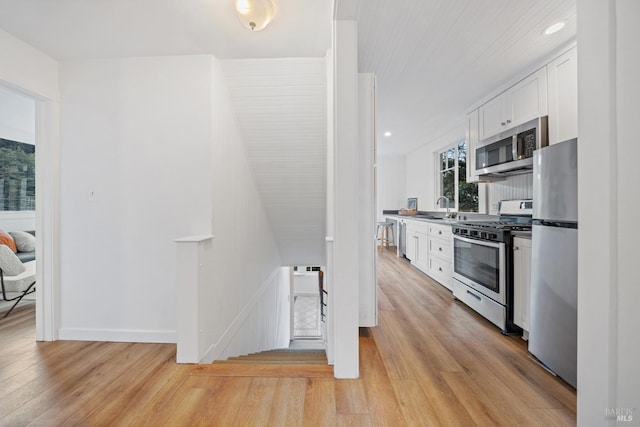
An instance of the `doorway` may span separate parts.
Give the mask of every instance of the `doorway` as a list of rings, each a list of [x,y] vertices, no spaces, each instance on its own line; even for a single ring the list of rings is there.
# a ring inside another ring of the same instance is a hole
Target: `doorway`
[[[0,233],[3,243],[9,247],[16,257],[9,257],[23,263],[27,271],[35,272],[36,226],[36,100],[15,90],[0,86]],[[28,284],[25,277],[17,289],[10,285],[11,278],[4,273],[5,285],[0,302],[0,319],[11,313],[36,304],[35,293],[30,292],[23,296],[23,292]]]
[[[323,330],[323,325],[324,319],[322,307],[323,302],[321,298],[321,281],[323,276],[322,267],[302,266],[295,266],[293,270],[292,290],[291,294],[292,298],[292,312],[291,341],[290,348],[309,348],[324,349]]]

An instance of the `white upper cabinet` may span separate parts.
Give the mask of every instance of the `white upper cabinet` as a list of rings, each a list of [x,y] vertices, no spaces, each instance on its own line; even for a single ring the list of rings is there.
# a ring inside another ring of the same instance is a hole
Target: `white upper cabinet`
[[[547,65],[549,93],[549,118],[548,123],[549,145],[577,137],[577,50],[575,47],[559,57]]]
[[[506,117],[507,113],[506,100],[506,93],[503,93],[479,108],[479,131],[480,139],[484,139],[499,133],[506,129],[507,129],[507,121]]]
[[[479,139],[483,140],[504,131],[538,117],[548,115],[547,94],[547,68],[542,68],[499,95],[479,108]]]
[[[470,183],[479,182],[480,180],[476,173],[476,161],[475,150],[478,145],[479,139],[478,122],[479,114],[478,110],[475,110],[466,116],[466,127],[465,138],[467,142],[466,173],[466,181]]]

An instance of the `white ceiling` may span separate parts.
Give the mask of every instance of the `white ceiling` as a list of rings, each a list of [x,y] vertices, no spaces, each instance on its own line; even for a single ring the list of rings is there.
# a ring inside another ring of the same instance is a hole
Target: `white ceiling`
[[[310,57],[323,57],[331,43],[332,2],[328,0],[275,0],[277,11],[273,22],[263,31],[253,33],[241,25],[234,13],[232,0],[0,0],[0,28],[27,42],[56,59],[75,59],[188,54],[212,54],[219,58]]]
[[[378,149],[381,154],[404,154],[436,139],[454,128],[463,126],[464,116],[473,105],[575,38],[576,30],[576,0],[406,0],[400,1],[378,0],[360,0],[358,14],[359,68],[361,72],[374,72],[377,76],[377,111]],[[544,28],[557,21],[567,21],[565,28],[552,36],[542,35]],[[386,139],[381,133],[390,131],[393,135]]]

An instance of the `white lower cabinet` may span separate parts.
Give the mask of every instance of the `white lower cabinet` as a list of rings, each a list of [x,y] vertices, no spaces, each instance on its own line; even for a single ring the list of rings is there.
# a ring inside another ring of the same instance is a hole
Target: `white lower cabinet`
[[[424,272],[426,272],[428,265],[427,234],[422,232],[417,232],[416,235],[417,253],[415,265]]]
[[[450,225],[438,224],[430,222],[415,220],[407,220],[406,233],[406,256],[414,266],[437,281],[448,289],[452,289],[452,273],[451,269],[452,249],[452,234]]]
[[[451,226],[442,224],[429,223],[428,232],[428,242],[429,256],[427,274],[436,280],[448,289],[452,290],[452,272],[451,268],[452,254],[452,239]]]
[[[407,220],[406,233],[406,256],[411,262],[415,266],[425,273],[428,265],[427,234],[427,224],[422,221],[415,221]]]
[[[516,237],[513,240],[514,289],[514,323],[522,328],[525,332],[529,332],[530,304],[531,261],[532,254],[531,245],[531,239]],[[528,334],[523,335],[525,338]]]

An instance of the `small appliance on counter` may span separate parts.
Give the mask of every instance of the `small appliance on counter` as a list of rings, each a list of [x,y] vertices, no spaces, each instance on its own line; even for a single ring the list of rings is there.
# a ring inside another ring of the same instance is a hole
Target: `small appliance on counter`
[[[577,249],[578,245],[577,170],[577,140],[573,139],[538,150],[534,154],[533,193],[534,201],[532,243],[532,261],[529,352],[553,372],[576,388],[577,378]]]
[[[453,237],[453,296],[463,302],[500,328],[504,334],[511,333],[519,333],[523,330],[513,323],[513,274],[512,231],[531,231],[532,200],[511,200],[500,202],[499,212],[500,216],[498,221],[459,222],[452,227]]]
[[[398,211],[399,216],[400,215],[407,216],[413,216],[417,214],[417,198],[408,198],[407,204],[407,208],[403,208]]]

